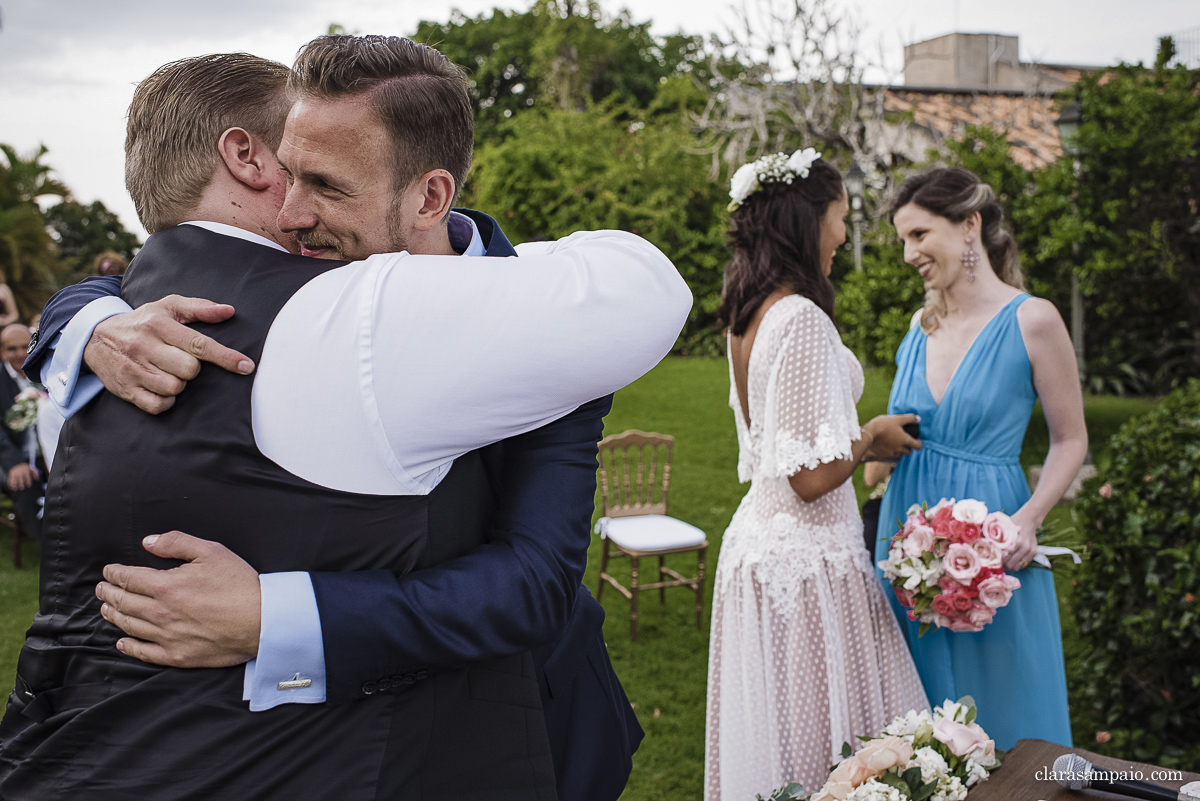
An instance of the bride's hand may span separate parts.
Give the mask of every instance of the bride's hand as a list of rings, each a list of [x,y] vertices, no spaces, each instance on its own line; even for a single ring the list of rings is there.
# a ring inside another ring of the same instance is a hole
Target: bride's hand
[[[914,414],[902,414],[900,415],[883,415],[875,417],[862,428],[872,436],[871,444],[863,456],[865,461],[875,461],[894,462],[907,455],[914,449],[922,448],[920,440],[912,437],[903,430],[903,426],[920,421]]]
[[[1034,515],[1023,508],[1012,516],[1013,522],[1019,526],[1020,530],[1015,548],[1004,558],[1004,566],[1006,570],[1014,571],[1026,568],[1037,553],[1038,547],[1036,533],[1042,521],[1035,519]]]

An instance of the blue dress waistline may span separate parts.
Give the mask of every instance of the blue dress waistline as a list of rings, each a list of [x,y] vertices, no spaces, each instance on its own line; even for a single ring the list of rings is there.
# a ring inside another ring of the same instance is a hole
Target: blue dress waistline
[[[923,449],[954,458],[989,465],[1015,465],[1019,467],[1019,455],[1001,456],[991,456],[950,447],[927,439],[921,439]]]

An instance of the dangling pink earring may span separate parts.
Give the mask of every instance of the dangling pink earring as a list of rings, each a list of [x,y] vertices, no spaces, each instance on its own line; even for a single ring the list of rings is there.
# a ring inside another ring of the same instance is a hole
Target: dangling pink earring
[[[961,263],[967,271],[967,279],[969,283],[973,283],[976,278],[974,271],[978,264],[980,259],[979,255],[973,248],[974,239],[973,236],[967,236],[965,240],[965,248],[961,257]]]

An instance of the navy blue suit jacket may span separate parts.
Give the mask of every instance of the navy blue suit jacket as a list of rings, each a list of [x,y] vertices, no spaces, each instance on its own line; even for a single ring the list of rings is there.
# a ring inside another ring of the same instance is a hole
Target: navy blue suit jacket
[[[401,665],[415,670],[448,668],[527,651],[534,651],[561,801],[614,801],[622,792],[631,769],[631,756],[644,736],[609,661],[602,634],[603,610],[582,584],[595,491],[596,447],[612,396],[590,402],[558,421],[502,443],[498,507],[486,543],[456,559],[398,578],[388,571],[311,574],[322,626],[327,670],[327,703],[337,703],[362,696],[363,686]],[[96,298],[120,293],[120,277],[93,278],[55,294],[43,313],[39,336],[25,365],[38,376],[50,342],[82,307]],[[475,220],[489,256],[516,255],[495,220],[479,212],[458,210]]]

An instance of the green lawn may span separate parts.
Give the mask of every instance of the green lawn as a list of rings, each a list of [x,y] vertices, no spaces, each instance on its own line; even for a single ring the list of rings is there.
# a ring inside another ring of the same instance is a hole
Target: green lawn
[[[648,735],[635,758],[633,775],[624,800],[697,799],[702,793],[704,714],[711,582],[707,583],[704,629],[696,631],[691,592],[679,588],[668,594],[666,606],[659,606],[655,592],[642,596],[638,643],[631,645],[628,635],[628,602],[610,589],[602,600],[608,615],[604,629],[613,661]],[[606,434],[633,428],[672,434],[676,439],[670,500],[672,514],[705,530],[709,536],[708,574],[712,576],[723,532],[746,488],[736,480],[737,443],[728,398],[728,369],[725,361],[673,358],[618,394],[606,423]],[[17,573],[11,567],[11,534],[0,526],[0,673],[7,687],[15,670],[17,652],[36,607],[36,546],[25,547],[26,569]],[[1096,451],[1126,418],[1150,407],[1147,401],[1105,397],[1088,399],[1088,424]],[[863,420],[885,411],[890,382],[882,373],[869,373],[859,412]],[[1044,419],[1036,411],[1021,460],[1027,465],[1040,462],[1049,446]],[[1072,616],[1065,602],[1061,611],[1069,679],[1072,664],[1081,657]],[[599,541],[594,539],[585,583],[595,592],[597,583]],[[681,572],[695,570],[695,556],[681,556],[670,559]],[[1060,598],[1067,599],[1070,571],[1059,574]],[[1076,721],[1076,739],[1086,746],[1087,721]],[[628,561],[620,560],[613,567],[613,573],[628,579]],[[1066,509],[1059,509],[1053,519],[1063,524]]]

